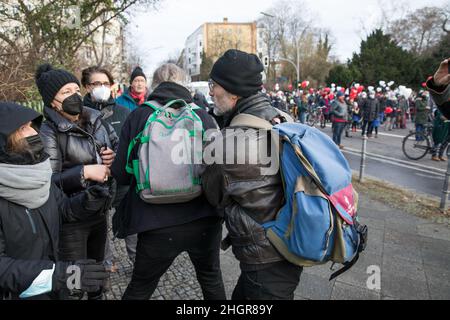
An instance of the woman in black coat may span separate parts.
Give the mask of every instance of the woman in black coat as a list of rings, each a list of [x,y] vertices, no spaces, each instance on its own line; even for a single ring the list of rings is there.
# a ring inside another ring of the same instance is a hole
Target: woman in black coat
[[[6,297],[14,299],[45,299],[58,298],[58,294],[64,289],[68,289],[66,283],[69,276],[68,268],[72,263],[62,261],[58,255],[58,243],[61,222],[79,221],[96,216],[105,204],[104,189],[96,186],[71,198],[66,197],[51,181],[52,172],[48,155],[44,151],[42,141],[37,133],[42,121],[42,116],[30,109],[11,103],[0,103],[0,301]],[[86,260],[74,262],[81,272],[81,289],[94,292],[98,291],[107,275],[101,263]]]
[[[113,127],[119,137],[123,125],[131,111],[127,108],[116,103],[112,93],[111,88],[114,84],[114,79],[111,73],[105,68],[97,66],[93,66],[83,70],[82,73],[81,83],[87,92],[83,100],[85,106],[100,111],[105,122]],[[108,269],[113,272],[117,271],[111,247],[111,243],[109,239],[106,241],[105,258],[105,263]],[[135,234],[125,239],[127,251],[131,261],[135,260],[137,238]],[[119,186],[116,190],[114,201],[112,207],[116,208],[120,203],[128,191],[128,187],[124,186]]]
[[[84,190],[90,185],[110,183],[110,169],[118,144],[118,138],[113,128],[102,120],[102,115],[99,111],[84,107],[80,93],[80,83],[74,75],[62,69],[54,69],[49,65],[43,65],[38,68],[36,75],[36,83],[44,102],[44,114],[46,119],[43,124],[41,132],[46,152],[50,155],[50,160],[53,171],[52,180],[69,196],[73,196]],[[93,259],[97,261],[103,261],[107,229],[106,215],[102,214],[87,221],[65,223],[62,227],[61,241],[59,246],[61,257],[66,260]],[[89,299],[102,299],[102,291],[94,295],[89,295]]]

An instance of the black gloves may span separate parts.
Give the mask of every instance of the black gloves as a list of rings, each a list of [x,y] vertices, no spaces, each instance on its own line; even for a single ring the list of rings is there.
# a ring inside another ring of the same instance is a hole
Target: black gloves
[[[87,292],[99,292],[104,285],[104,281],[108,278],[108,274],[105,269],[102,263],[98,263],[94,260],[81,260],[73,263],[69,262],[57,262],[55,266],[55,270],[53,275],[52,288],[53,291],[59,291],[63,289],[72,290],[81,290]]]
[[[97,184],[90,187],[84,191],[85,197],[84,196],[83,207],[90,212],[99,212],[104,210],[107,204],[111,202],[111,197],[110,187],[106,185],[99,185]]]

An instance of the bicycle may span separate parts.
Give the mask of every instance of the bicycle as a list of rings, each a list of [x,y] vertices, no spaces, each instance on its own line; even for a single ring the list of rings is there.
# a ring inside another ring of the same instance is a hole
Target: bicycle
[[[325,128],[326,126],[326,122],[325,117],[323,111],[326,107],[324,106],[322,107],[318,107],[316,108],[312,111],[308,111],[307,120],[307,124],[311,127],[315,127],[316,123],[319,122],[321,128]]]
[[[432,134],[433,126],[430,122],[424,125],[424,131],[420,132],[413,132],[406,136],[403,140],[402,144],[402,148],[403,152],[408,159],[413,160],[419,160],[425,157],[427,154],[432,153],[433,145],[433,141]]]

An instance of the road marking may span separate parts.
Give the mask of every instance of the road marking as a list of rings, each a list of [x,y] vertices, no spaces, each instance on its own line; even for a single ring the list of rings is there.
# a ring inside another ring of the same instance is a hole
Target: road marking
[[[424,165],[417,163],[411,163],[411,162],[395,158],[389,157],[382,155],[370,153],[366,153],[366,155],[392,161],[399,162],[406,165],[416,167],[437,171],[439,173],[446,173],[446,170],[441,169]],[[343,151],[348,150],[358,154],[361,155],[361,150],[354,149],[346,147]]]
[[[391,164],[396,166],[414,170],[420,172],[430,174],[441,177],[445,177],[445,174],[439,173],[434,172],[409,165],[404,165],[406,164],[399,163],[397,159],[394,159],[394,161],[381,158],[379,158],[368,155],[367,158],[370,159],[384,163]],[[357,156],[360,158],[361,154],[357,152],[351,151],[347,149],[348,150],[343,150],[343,152]]]
[[[432,176],[418,173],[414,173],[418,176],[430,179],[438,180],[440,181],[442,180],[442,176],[438,175],[440,176]]]

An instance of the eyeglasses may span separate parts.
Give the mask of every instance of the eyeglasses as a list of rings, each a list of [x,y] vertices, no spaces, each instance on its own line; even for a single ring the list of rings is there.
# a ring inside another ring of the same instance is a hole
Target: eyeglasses
[[[213,80],[211,79],[209,79],[208,82],[209,90],[212,91],[213,91],[213,90],[215,86],[215,84]]]
[[[109,87],[111,86],[110,82],[102,82],[98,81],[96,82],[90,83],[91,86],[98,87],[102,86]]]

